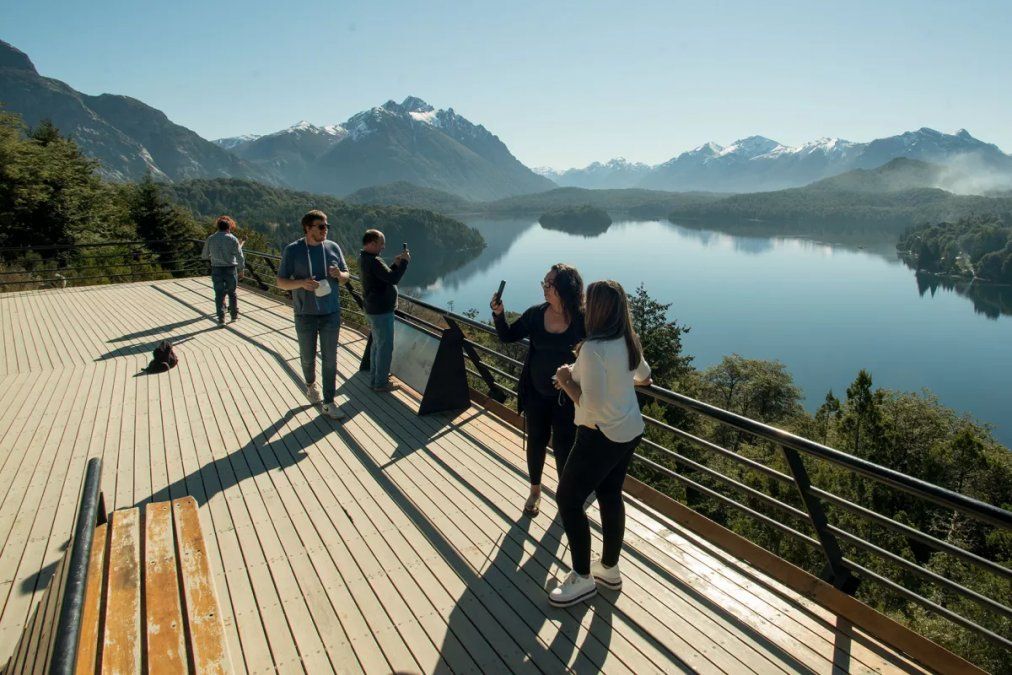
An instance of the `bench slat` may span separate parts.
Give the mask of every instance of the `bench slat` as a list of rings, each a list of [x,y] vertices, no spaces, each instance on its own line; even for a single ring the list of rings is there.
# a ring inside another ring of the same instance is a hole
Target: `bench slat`
[[[141,585],[139,519],[138,508],[117,511],[113,512],[109,556],[107,598],[104,610],[105,624],[101,663],[101,673],[117,674],[139,673],[141,669],[141,644],[140,589]]]
[[[192,497],[188,496],[172,501],[176,537],[184,594],[188,636],[196,673],[231,673],[231,668],[228,656],[223,625],[220,613],[213,579],[211,575],[196,502]]]
[[[82,610],[81,628],[75,672],[79,675],[93,675],[97,669],[100,622],[104,605],[103,588],[106,572],[105,561],[107,524],[97,525],[94,533],[91,553],[89,561],[88,578],[84,604]]]
[[[160,502],[145,506],[145,600],[148,671],[155,675],[181,673],[187,673],[187,660],[180,592],[178,580],[172,509],[170,502]]]

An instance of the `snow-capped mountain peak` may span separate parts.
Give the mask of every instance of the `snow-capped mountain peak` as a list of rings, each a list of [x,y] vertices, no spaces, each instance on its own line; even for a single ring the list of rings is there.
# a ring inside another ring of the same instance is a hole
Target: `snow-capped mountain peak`
[[[774,150],[779,147],[783,147],[781,144],[768,138],[760,136],[750,136],[736,141],[719,152],[718,156],[736,155],[748,159],[766,154]]]
[[[227,150],[231,150],[236,147],[248,143],[250,143],[262,137],[262,135],[254,134],[239,135],[241,136],[222,138],[211,141],[221,147]]]

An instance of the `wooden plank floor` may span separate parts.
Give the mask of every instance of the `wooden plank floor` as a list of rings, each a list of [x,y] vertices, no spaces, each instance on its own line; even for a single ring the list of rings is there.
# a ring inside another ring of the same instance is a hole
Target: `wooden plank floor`
[[[349,418],[330,423],[305,403],[290,307],[240,290],[242,319],[222,331],[213,325],[209,284],[204,278],[1,295],[0,309],[0,664],[9,656],[68,543],[86,460],[103,457],[103,491],[110,509],[193,495],[197,501],[222,609],[232,663],[240,672],[818,672],[922,672],[917,665],[826,611],[628,498],[624,590],[563,611],[549,608],[545,595],[568,571],[568,550],[554,507],[555,467],[546,467],[542,514],[532,521],[519,517],[527,486],[521,437],[478,406],[456,416],[417,417],[413,392],[375,395],[356,371],[365,339],[348,328],[341,333],[338,400]],[[167,374],[148,376],[140,373],[154,344],[166,337],[176,342],[181,365]],[[591,508],[596,550],[601,550],[596,506]]]

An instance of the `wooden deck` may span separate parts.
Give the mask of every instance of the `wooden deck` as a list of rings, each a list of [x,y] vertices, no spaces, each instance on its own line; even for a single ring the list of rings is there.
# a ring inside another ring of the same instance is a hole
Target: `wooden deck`
[[[349,418],[330,423],[305,403],[289,306],[240,290],[242,320],[220,331],[210,318],[213,303],[206,278],[1,295],[0,312],[0,663],[5,661],[67,546],[87,458],[103,457],[103,489],[109,510],[192,495],[197,501],[224,617],[232,664],[242,672],[708,672],[921,672],[920,667],[816,605],[630,499],[622,593],[603,592],[588,604],[562,611],[549,608],[545,592],[569,571],[565,539],[554,508],[555,467],[546,467],[542,515],[531,521],[519,515],[527,488],[521,436],[478,406],[456,417],[418,417],[412,392],[375,395],[356,371],[364,339],[349,328],[341,333],[338,398]],[[154,343],[165,336],[176,341],[181,365],[165,375],[139,375]],[[596,507],[591,508],[596,550],[601,550]]]

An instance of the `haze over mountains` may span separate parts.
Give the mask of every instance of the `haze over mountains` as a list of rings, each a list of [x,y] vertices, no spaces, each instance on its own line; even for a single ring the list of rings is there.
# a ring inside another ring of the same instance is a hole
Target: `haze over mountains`
[[[562,171],[539,169],[542,174],[563,186],[594,188],[638,187],[670,191],[705,190],[723,192],[759,192],[800,186],[854,169],[872,169],[900,157],[946,165],[955,169],[960,178],[951,182],[943,175],[936,187],[962,192],[980,192],[1012,186],[1012,157],[1002,152],[997,146],[980,141],[963,129],[949,135],[926,127],[916,130],[864,143],[853,142],[837,138],[824,138],[792,148],[760,135],[743,138],[726,147],[710,142],[653,167],[620,159]]]
[[[108,94],[93,96],[78,92],[65,83],[40,75],[26,54],[0,40],[0,102],[6,110],[20,114],[30,127],[50,118],[61,131],[76,141],[84,153],[98,160],[102,174],[116,180],[138,180],[149,172],[158,179],[173,182],[198,178],[243,178],[309,192],[345,196],[362,189],[402,182],[445,192],[470,201],[487,201],[548,191],[558,186],[597,189],[637,188],[678,192],[761,192],[802,186],[852,170],[877,168],[900,156],[945,166],[930,184],[920,186],[978,195],[1012,189],[1012,156],[962,130],[950,135],[926,128],[861,143],[828,137],[792,148],[758,135],[725,146],[709,142],[655,166],[618,159],[570,170],[528,169],[494,133],[449,109],[437,109],[417,97],[409,97],[398,103],[393,100],[354,115],[344,122],[318,126],[303,121],[272,134],[236,136],[212,142],[169,120],[164,113],[133,98]]]

